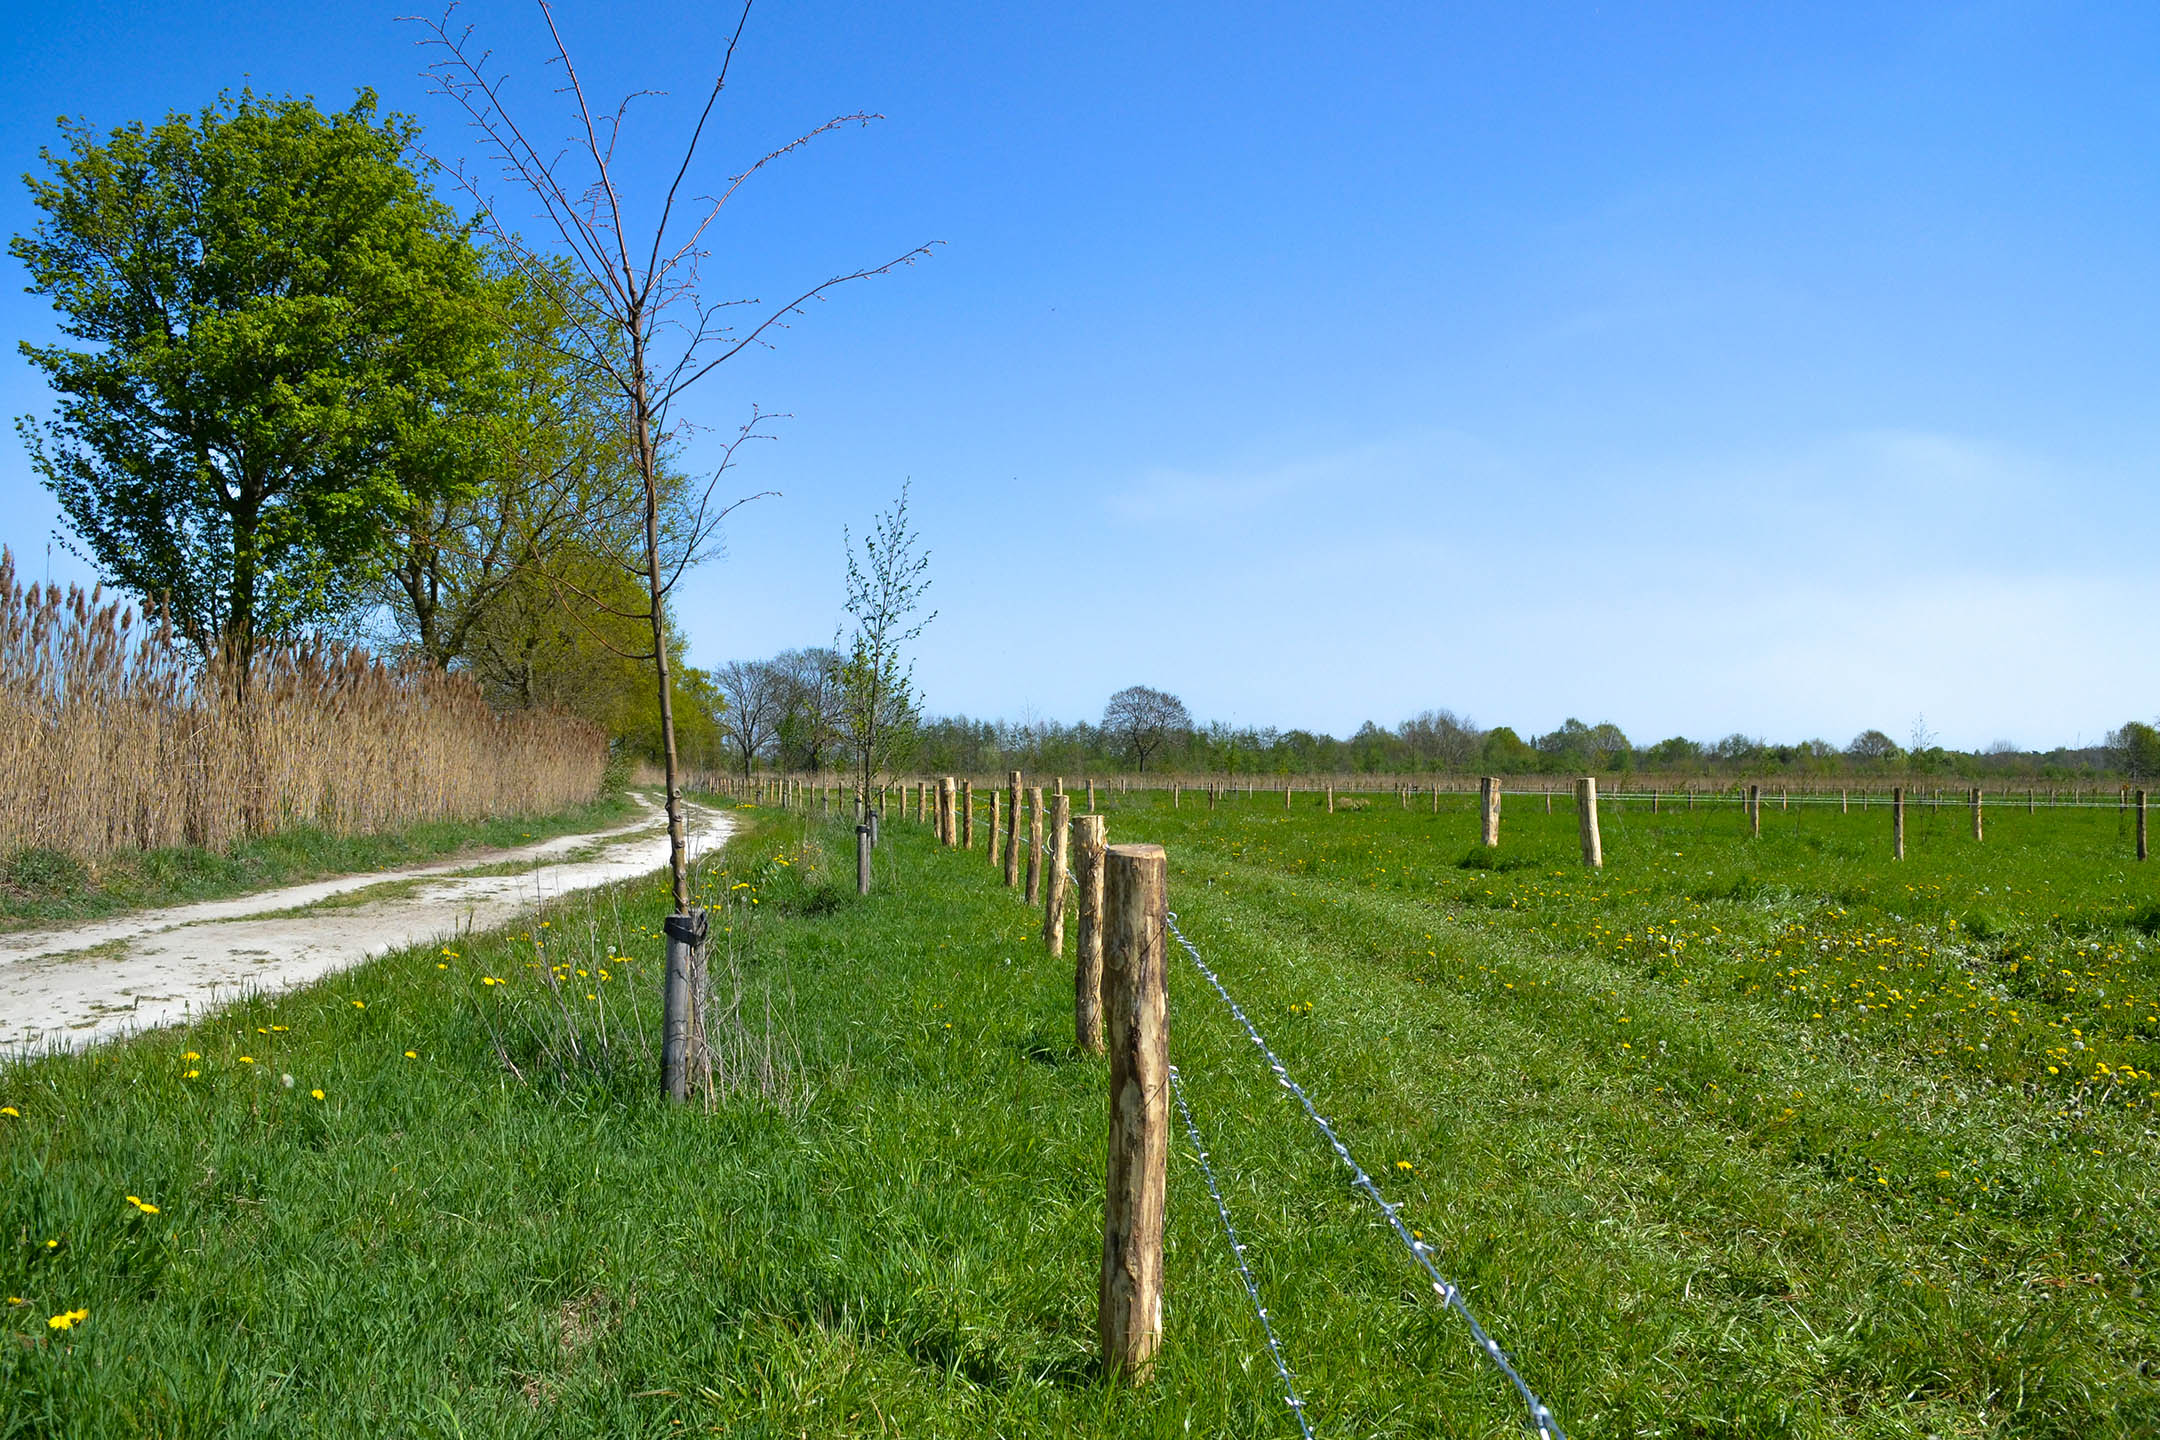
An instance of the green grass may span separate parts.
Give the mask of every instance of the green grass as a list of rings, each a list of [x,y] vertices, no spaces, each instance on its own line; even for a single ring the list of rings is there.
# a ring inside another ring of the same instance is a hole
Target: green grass
[[[753,809],[755,826],[704,884],[734,901],[720,920],[720,990],[743,994],[727,1055],[747,1086],[710,1110],[657,1104],[649,1042],[663,890],[647,882],[551,911],[546,926],[388,958],[327,984],[175,1032],[0,1073],[0,1254],[0,1387],[0,1434],[827,1435],[1294,1435],[1187,1143],[1172,1145],[1164,1356],[1148,1388],[1105,1384],[1092,1362],[1105,1096],[1101,1064],[1072,1053],[1069,963],[1044,957],[1029,916],[979,853],[938,852],[911,823],[891,826],[876,896],[854,898],[844,832]],[[1180,922],[1574,1435],[2135,1436],[2160,1431],[2154,1109],[2156,983],[2149,873],[2128,860],[2111,812],[1991,813],[1988,845],[1968,842],[1961,810],[1915,814],[1907,862],[1886,860],[1886,815],[1771,810],[1752,841],[1732,809],[1606,814],[1606,872],[1573,863],[1573,815],[1510,799],[1496,868],[1476,868],[1468,810],[1337,814],[1189,800],[1112,809],[1111,838],[1166,842]],[[1172,1049],[1320,1435],[1520,1435],[1521,1413],[1195,972],[1172,968]],[[588,1058],[552,1064],[570,1016]]]
[[[186,846],[109,855],[89,866],[70,856],[47,850],[20,850],[0,861],[0,930],[69,923],[180,903],[230,898],[272,888],[435,861],[479,849],[513,847],[562,835],[624,823],[640,812],[616,787],[596,802],[551,815],[496,818],[479,822],[434,821],[373,835],[338,835],[312,827],[293,827],[219,852]]]

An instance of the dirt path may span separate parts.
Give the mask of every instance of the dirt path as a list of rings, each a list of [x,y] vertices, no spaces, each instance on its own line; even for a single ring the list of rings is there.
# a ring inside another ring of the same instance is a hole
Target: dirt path
[[[255,991],[276,991],[307,984],[374,956],[469,929],[489,929],[556,896],[653,872],[667,865],[668,841],[657,807],[637,796],[654,813],[632,825],[594,834],[565,836],[487,857],[340,878],[230,899],[166,908],[64,929],[0,935],[0,1059],[46,1050],[75,1049],[131,1031],[179,1023]],[[734,828],[731,816],[692,806],[689,810],[692,856],[723,843]],[[512,866],[518,873],[475,874]]]

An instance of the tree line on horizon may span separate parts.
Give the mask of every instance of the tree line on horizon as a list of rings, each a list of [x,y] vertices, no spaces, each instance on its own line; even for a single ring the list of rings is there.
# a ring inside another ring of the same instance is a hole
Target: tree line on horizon
[[[2160,778],[2160,728],[2129,721],[2096,746],[2036,751],[2001,742],[1975,752],[1944,747],[1920,726],[1904,746],[1880,729],[1867,729],[1842,746],[1820,739],[1784,744],[1735,733],[1707,743],[1678,736],[1639,746],[1618,725],[1569,719],[1551,731],[1525,737],[1509,726],[1484,727],[1448,708],[1427,709],[1389,728],[1368,720],[1347,738],[1299,728],[1196,723],[1177,696],[1136,685],[1111,698],[1100,721],[992,720],[950,715],[921,718],[894,756],[896,765],[929,773],[982,774],[1011,770],[1072,775],[1129,771],[1239,775],[1406,774],[1649,774],[1823,777],[1937,776],[1982,780],[2008,776],[2069,780],[2090,777]],[[726,708],[719,721],[735,771],[814,772],[827,765],[830,651],[794,650],[765,661],[732,662],[714,672]]]

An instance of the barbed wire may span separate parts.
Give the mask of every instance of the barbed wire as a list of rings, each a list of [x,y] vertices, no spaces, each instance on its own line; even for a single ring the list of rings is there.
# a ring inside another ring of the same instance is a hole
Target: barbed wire
[[[1209,1191],[1215,1202],[1234,1262],[1261,1323],[1271,1357],[1285,1386],[1285,1400],[1306,1440],[1314,1440],[1314,1434],[1306,1418],[1305,1409],[1245,1255],[1245,1246],[1239,1239],[1185,1095],[1178,1067],[1171,1065],[1168,1072],[1173,1096],[1179,1110]]]
[[[1541,1440],[1565,1440],[1565,1434],[1553,1413],[1527,1384],[1497,1342],[1484,1329],[1460,1292],[1435,1266],[1430,1257],[1430,1247],[1403,1222],[1396,1206],[1388,1201],[1333,1128],[1293,1078],[1216,975],[1177,926],[1175,912],[1166,913],[1166,927],[1227,1006],[1265,1058],[1278,1083],[1296,1098],[1353,1177],[1354,1183],[1380,1208],[1393,1230],[1431,1280],[1443,1303],[1460,1314],[1483,1352],[1510,1381],[1527,1408]]]

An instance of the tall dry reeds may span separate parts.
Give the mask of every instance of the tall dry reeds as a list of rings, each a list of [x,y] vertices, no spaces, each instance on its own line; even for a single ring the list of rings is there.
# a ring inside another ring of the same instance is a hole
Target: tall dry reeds
[[[359,834],[432,819],[542,813],[593,798],[606,768],[606,736],[580,719],[552,712],[494,713],[468,678],[424,667],[391,665],[358,648],[316,643],[267,648],[244,677],[230,664],[201,665],[170,627],[90,590],[17,584],[12,554],[0,549],[0,852],[41,846],[82,856],[184,844],[214,848],[297,824]]]

